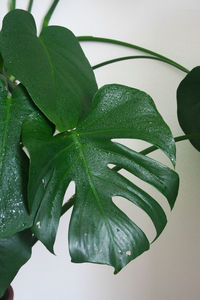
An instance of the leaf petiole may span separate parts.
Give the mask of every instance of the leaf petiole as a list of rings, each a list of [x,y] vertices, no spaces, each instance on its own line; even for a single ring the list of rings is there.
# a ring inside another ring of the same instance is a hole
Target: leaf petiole
[[[77,39],[81,42],[87,41],[88,42],[100,42],[105,43],[114,44],[130,48],[144,52],[152,55],[161,59],[167,63],[186,73],[189,73],[189,70],[184,67],[176,62],[160,54],[145,48],[129,43],[113,39],[99,37],[89,36],[78,36]]]
[[[62,208],[61,215],[62,217],[74,204],[75,198],[75,194],[73,194],[71,198],[64,204]]]
[[[16,7],[16,0],[10,0],[9,9],[9,11],[14,10]]]
[[[138,55],[136,56],[128,56],[116,58],[111,60],[105,61],[96,65],[95,65],[92,67],[94,71],[96,69],[107,65],[110,64],[121,61],[133,59],[149,59],[161,61],[165,63],[168,63],[165,59],[153,56],[148,56],[142,55],[144,56]]]
[[[48,26],[49,22],[54,11],[59,1],[60,0],[54,0],[52,4],[46,14],[44,18],[42,26],[42,30],[46,27]]]
[[[31,13],[33,2],[33,0],[29,0],[29,2],[28,6],[27,11]]]

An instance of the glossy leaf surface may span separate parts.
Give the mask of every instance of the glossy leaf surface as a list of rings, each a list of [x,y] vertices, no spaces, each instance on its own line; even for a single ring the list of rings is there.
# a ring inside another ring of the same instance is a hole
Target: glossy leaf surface
[[[29,259],[31,255],[31,249],[35,241],[32,235],[30,230],[26,230],[16,234],[8,238],[0,239],[0,297],[4,296],[5,291],[12,281],[16,275],[18,271]]]
[[[177,90],[177,107],[178,111],[177,111],[179,123],[183,131],[187,134],[195,134],[200,133],[200,67],[198,66],[191,71],[183,80],[180,84]],[[200,139],[193,139],[195,138],[189,140],[195,148],[200,152]]]
[[[8,98],[4,82],[0,81],[1,86],[0,99],[0,178],[0,238],[7,237],[32,225],[32,221],[27,212],[26,204],[27,200],[28,165],[28,159],[24,152],[20,143],[22,122],[34,111],[33,106],[22,92],[20,87],[16,88],[12,98]]]
[[[96,81],[91,67],[80,46],[78,41],[71,31],[63,27],[55,26],[46,27],[42,32],[39,38],[36,35],[36,27],[33,17],[28,12],[21,10],[14,10],[4,18],[0,42],[0,47],[5,65],[9,72],[22,82],[28,91],[32,99],[44,114],[55,124],[57,129],[62,132],[68,129],[76,127],[78,121],[83,114],[88,111],[93,96],[97,89]]]
[[[166,223],[166,216],[159,204],[149,195],[144,191],[115,171],[109,168],[107,164],[113,164],[125,169],[157,188],[167,199],[171,207],[173,207],[178,188],[178,177],[176,173],[167,167],[126,147],[110,140],[114,138],[133,138],[145,140],[155,145],[164,151],[175,164],[175,145],[170,130],[159,114],[150,96],[138,90],[119,85],[106,85],[98,91],[92,102],[92,108],[88,114],[78,125],[76,129],[54,136],[44,120],[27,120],[23,127],[23,141],[29,152],[31,159],[29,190],[29,205],[31,213],[35,218],[33,231],[38,238],[52,251],[58,224],[64,193],[70,181],[75,181],[76,187],[76,197],[69,230],[69,244],[72,261],[77,262],[91,262],[112,265],[117,272],[130,261],[149,248],[149,243],[143,231],[120,210],[112,201],[112,196],[121,196],[126,198],[146,212],[154,223],[158,237]]]

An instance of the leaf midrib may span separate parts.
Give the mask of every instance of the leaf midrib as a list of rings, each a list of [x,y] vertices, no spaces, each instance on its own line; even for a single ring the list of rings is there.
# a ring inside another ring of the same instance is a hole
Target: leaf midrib
[[[56,79],[55,72],[52,62],[51,56],[49,52],[48,48],[42,38],[43,37],[39,37],[38,40],[40,43],[46,55],[48,64],[49,64],[50,69],[52,77],[53,85],[53,94],[54,92],[53,97],[57,98],[56,97]]]
[[[106,214],[102,206],[101,201],[99,197],[98,193],[96,190],[95,185],[93,181],[91,172],[88,165],[84,152],[82,144],[77,133],[73,132],[72,137],[78,149],[79,155],[83,164],[84,169],[89,182],[89,184],[94,195],[94,197],[102,215],[104,218],[106,226],[110,234],[111,239],[114,243],[113,238],[113,234],[112,229],[110,225]]]

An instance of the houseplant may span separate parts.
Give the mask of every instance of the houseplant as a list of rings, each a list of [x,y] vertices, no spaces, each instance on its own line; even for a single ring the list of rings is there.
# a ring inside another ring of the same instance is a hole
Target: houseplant
[[[17,96],[20,97],[22,97],[22,96],[18,96],[22,94],[19,93],[27,92],[23,90],[25,89],[21,86],[19,87],[18,85],[18,90],[13,91],[14,95],[17,95],[15,96],[18,100]],[[2,48],[2,53],[4,52],[4,54],[1,54],[4,56],[4,59],[6,63],[6,59],[8,60],[5,56],[8,55],[9,55],[9,59],[13,60],[12,59],[12,54],[8,54],[8,49],[13,49],[13,47],[10,47],[6,48],[6,50],[3,50]],[[5,65],[7,70],[18,79],[25,85],[24,80],[26,79],[21,79],[21,77],[19,77],[23,75],[16,75],[15,74],[16,71],[10,70],[12,71],[9,71],[9,67]],[[5,95],[7,90],[3,84],[4,82],[3,80],[2,85],[2,89],[3,97],[5,100]],[[111,88],[115,90],[112,90],[112,92],[113,94],[114,92],[115,91],[120,88],[120,89],[123,87],[119,86],[121,87],[117,86],[114,86],[110,87],[106,87],[110,89]],[[39,230],[41,226],[42,228],[42,224],[38,222],[40,222],[39,218],[35,223],[36,227],[37,225],[36,229],[36,231],[38,226]],[[126,252],[127,252],[125,256],[127,258],[129,258],[130,255],[129,255],[131,251],[129,248],[126,248]],[[25,133],[26,133],[27,128],[29,128],[28,126],[30,126],[30,124],[27,124],[27,126],[28,127],[24,127]],[[4,33],[4,37],[2,38],[6,39],[6,33]],[[13,42],[16,48],[16,43],[17,45],[16,41]],[[15,62],[20,58],[18,57],[17,57],[16,60],[14,58]],[[19,31],[17,34],[17,38],[19,38]],[[27,237],[26,235],[25,238],[26,243],[28,240],[27,241]],[[28,82],[26,87],[28,89],[29,88],[30,90],[30,87],[27,87],[28,86]],[[32,111],[31,112],[33,111],[31,109],[33,108],[29,108],[27,109]],[[31,93],[32,92],[32,93],[35,91],[32,91],[30,92],[29,90],[30,95]],[[11,86],[9,87],[12,88],[12,85],[8,82]],[[31,127],[31,133],[33,129],[32,128],[34,127]],[[97,145],[94,142],[93,146]],[[13,26],[11,27],[16,28],[16,26]],[[16,127],[16,123],[15,125],[13,124],[14,127]],[[10,34],[9,36],[9,42],[10,40]],[[4,43],[1,44],[6,44],[5,40]],[[29,67],[29,71],[31,69],[32,71],[32,67],[30,69]],[[111,90],[109,90],[109,92],[110,94]],[[23,159],[25,160],[26,158],[24,157]],[[15,242],[15,246],[16,244],[18,242]],[[18,69],[18,66],[15,67]],[[21,67],[21,63],[20,61],[20,65]],[[23,98],[24,99],[25,96],[23,96]],[[116,136],[112,136],[112,138],[114,137]],[[41,182],[43,183],[42,179]],[[24,232],[23,237],[25,234]],[[26,22],[25,22],[26,24],[28,23]],[[42,85],[45,86],[45,85],[46,84]],[[9,92],[11,92],[10,89]],[[22,13],[21,11],[20,14]],[[32,83],[32,78],[31,81]],[[59,127],[61,126],[60,124]],[[35,128],[34,130],[36,130]],[[27,235],[27,231],[26,234]],[[16,33],[15,34],[16,36]],[[30,56],[30,53],[29,54]],[[9,65],[9,62],[8,63]],[[34,64],[35,66],[35,63]],[[130,93],[130,90],[129,91]],[[28,112],[29,114],[29,111]],[[37,116],[38,118],[38,115]],[[115,116],[116,118],[116,115]],[[126,121],[127,123],[127,120]],[[105,148],[105,145],[104,146]],[[108,148],[108,145],[107,146]],[[18,225],[18,222],[17,223]],[[49,247],[50,249],[50,246]],[[12,248],[13,250],[13,247]]]

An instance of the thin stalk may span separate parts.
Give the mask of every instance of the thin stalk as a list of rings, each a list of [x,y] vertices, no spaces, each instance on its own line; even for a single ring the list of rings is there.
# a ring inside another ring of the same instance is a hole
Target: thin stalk
[[[121,61],[133,59],[149,59],[161,61],[165,63],[167,63],[166,60],[158,57],[152,56],[141,56],[137,55],[139,56],[129,56],[121,57],[106,61],[103,62],[93,66],[93,70],[107,65],[110,64]]]
[[[10,0],[9,9],[9,11],[14,10],[16,7],[16,0]]]
[[[33,0],[29,0],[29,2],[28,6],[27,11],[31,13],[33,2]]]
[[[75,194],[63,205],[61,213],[61,216],[63,216],[66,212],[67,211],[74,205],[75,198]]]
[[[78,37],[77,37],[80,42],[85,42],[83,41],[92,42],[100,42],[105,43],[114,44],[130,48],[141,51],[162,59],[163,60],[167,63],[186,73],[189,73],[189,70],[184,67],[176,62],[160,54],[145,48],[132,44],[125,42],[124,42],[117,40],[106,38],[90,36],[80,36]]]
[[[174,139],[176,143],[182,141],[194,138],[200,138],[200,133],[195,133],[197,134],[189,134],[176,137]],[[141,154],[146,155],[158,149],[156,146],[153,146],[149,147],[145,149],[140,152]]]
[[[175,142],[177,142],[187,140],[193,138],[200,138],[200,133],[195,133],[197,134],[191,134],[180,136],[174,138]],[[75,199],[75,194],[68,200],[67,204],[66,202],[62,208],[62,215],[70,208],[74,205]],[[141,154],[146,155],[159,149],[155,146],[151,146],[139,152]],[[117,171],[121,170],[122,168],[116,166],[112,168],[112,170]]]
[[[59,1],[60,0],[54,0],[52,4],[46,14],[43,21],[42,28],[43,29],[48,26],[49,22],[54,11]]]

